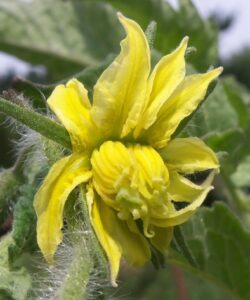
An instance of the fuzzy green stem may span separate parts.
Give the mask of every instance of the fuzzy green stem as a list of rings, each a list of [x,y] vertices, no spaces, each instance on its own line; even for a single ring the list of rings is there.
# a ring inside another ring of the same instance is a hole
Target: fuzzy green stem
[[[71,144],[69,135],[65,128],[59,124],[58,124],[47,117],[28,109],[11,102],[0,97],[0,111],[14,118],[20,122],[44,136],[62,145],[66,148],[71,149]]]
[[[93,263],[92,254],[89,249],[88,238],[88,234],[84,234],[87,230],[85,223],[82,217],[81,204],[78,195],[74,190],[71,194],[66,204],[65,211],[65,215],[67,222],[68,231],[69,235],[69,241],[73,248],[73,253],[72,262],[67,270],[67,274],[61,286],[60,291],[60,299],[65,300],[78,300],[87,299],[87,285],[89,280],[90,274],[93,268]]]
[[[73,261],[71,264],[66,277],[62,285],[61,295],[60,299],[65,300],[78,300],[87,299],[86,288],[88,283],[89,277],[90,272],[92,268],[92,262],[89,256],[87,249],[87,245],[83,245],[82,246],[80,242],[75,248],[75,252]]]
[[[67,222],[70,241],[73,247],[74,251],[73,259],[61,288],[60,293],[60,299],[69,300],[87,299],[89,290],[87,285],[89,280],[98,280],[102,281],[107,278],[108,269],[107,266],[107,262],[101,250],[90,223],[88,209],[86,201],[86,191],[84,186],[81,186],[79,196],[75,191],[71,194],[66,204],[65,211],[65,215]],[[95,268],[97,272],[94,279],[89,277]],[[98,289],[102,289],[101,285]]]

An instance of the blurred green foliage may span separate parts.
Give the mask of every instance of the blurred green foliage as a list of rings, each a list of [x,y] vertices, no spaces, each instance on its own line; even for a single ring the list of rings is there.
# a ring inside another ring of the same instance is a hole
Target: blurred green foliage
[[[250,129],[249,90],[232,77],[225,77],[218,84],[180,134],[200,137],[219,154],[221,165],[221,175],[217,179],[212,201],[212,208],[204,208],[187,223],[177,228],[167,261],[167,267],[157,272],[148,267],[137,273],[125,268],[121,278],[121,283],[118,291],[97,287],[97,291],[105,291],[94,298],[99,299],[115,299],[121,297],[125,299],[181,299],[178,289],[181,283],[189,300],[208,299],[239,299],[246,300],[250,298],[248,281],[250,276],[250,235],[246,230],[250,224],[249,174],[250,166]],[[40,64],[46,67],[47,78],[30,75],[28,80],[17,78],[12,86],[30,106],[42,113],[47,113],[46,98],[58,82],[64,82],[71,76],[76,77],[84,83],[90,94],[97,79],[119,50],[119,44],[124,34],[116,16],[117,10],[134,19],[145,29],[151,21],[157,22],[157,30],[153,47],[153,61],[175,48],[185,35],[190,36],[190,45],[198,50],[188,56],[189,69],[205,72],[211,65],[217,65],[218,27],[210,20],[203,20],[190,0],[180,0],[178,9],[173,9],[165,0],[94,0],[64,1],[34,0],[30,3],[16,0],[1,0],[0,5],[0,50],[16,56],[32,64]],[[40,181],[51,163],[63,153],[62,148],[45,138],[41,138],[36,135],[19,146],[17,157],[24,153],[21,162],[14,164],[14,144],[10,145],[9,139],[17,139],[17,133],[1,126],[0,130],[1,140],[0,157],[2,166],[10,169],[3,169],[0,175],[0,186],[1,190],[0,205],[1,227],[9,217],[13,223],[13,227],[0,241],[1,252],[0,259],[0,299],[24,300],[39,297],[40,289],[37,293],[31,292],[37,284],[34,278],[47,277],[36,268],[37,258],[34,226],[36,219],[32,206],[33,196]],[[249,52],[245,52],[225,63],[226,71],[235,74],[237,79],[249,87]],[[19,134],[24,139],[32,133],[22,128]],[[227,205],[214,204],[214,200],[223,200]],[[1,88],[6,88],[9,76]],[[176,277],[176,265],[181,279]],[[2,126],[5,119],[1,116]]]
[[[244,49],[243,49],[237,53],[236,53],[231,57],[225,60],[223,63],[225,67],[225,73],[232,74],[234,74],[237,79],[238,80],[249,88],[250,88],[250,67],[249,69],[250,61],[250,48],[246,48]]]

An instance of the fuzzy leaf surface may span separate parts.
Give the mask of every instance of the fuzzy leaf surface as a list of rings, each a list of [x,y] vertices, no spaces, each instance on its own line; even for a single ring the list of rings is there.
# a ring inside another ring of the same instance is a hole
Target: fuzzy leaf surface
[[[221,204],[217,204],[212,208],[203,208],[188,222],[179,227],[180,234],[175,233],[174,246],[177,251],[170,256],[170,261],[188,268],[198,273],[203,277],[216,283],[227,291],[232,296],[236,299],[246,300],[250,298],[249,280],[250,276],[250,234],[243,227],[241,223],[232,213],[227,207]]]
[[[12,0],[14,1],[3,0],[0,4],[0,50],[12,54],[33,64],[41,64],[45,65],[53,79],[57,80],[70,76],[84,67],[93,65],[97,65],[112,52],[118,52],[119,48],[119,42],[122,37],[122,30],[117,18],[114,10],[109,5],[101,3],[94,3],[90,1],[81,2],[65,1],[56,0],[52,2],[48,0],[35,0],[31,2]]]
[[[11,244],[9,248],[9,259],[10,263],[14,262],[17,259],[25,252],[31,252],[37,250],[36,237],[36,217],[35,212],[33,206],[33,201],[36,190],[32,185],[25,184],[20,189],[21,195],[18,200],[17,204],[15,205],[14,212],[14,219],[12,232],[12,236],[14,243]]]
[[[10,270],[8,262],[9,258],[9,254],[8,250],[13,241],[11,234],[9,234],[1,239],[0,244],[1,251],[0,256],[0,299],[9,300],[26,300],[27,298],[28,292],[31,286],[31,278],[29,274],[24,267],[13,270]]]

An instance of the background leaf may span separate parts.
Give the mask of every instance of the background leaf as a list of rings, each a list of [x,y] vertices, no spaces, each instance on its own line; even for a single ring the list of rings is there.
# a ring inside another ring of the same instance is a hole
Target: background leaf
[[[121,283],[119,285],[119,289],[116,294],[118,299],[131,300],[143,299],[144,300],[164,300],[168,299],[172,300],[179,299],[181,293],[184,300],[184,294],[187,300],[221,300],[223,299],[232,300],[236,299],[223,289],[200,276],[186,270],[184,271],[179,269],[176,277],[175,271],[177,268],[168,264],[164,269],[156,270],[151,266],[147,266],[144,272],[131,273],[126,270],[124,271]],[[182,285],[178,285],[177,280],[180,280],[180,276],[182,281]],[[127,294],[129,290],[130,294]]]
[[[75,73],[90,65],[97,65],[106,58],[109,53],[119,51],[119,42],[122,36],[122,31],[114,10],[111,6],[100,3],[93,3],[93,1],[78,2],[64,1],[57,0],[53,1],[53,9],[49,0],[35,0],[31,2],[1,0],[0,5],[0,50],[12,54],[33,64],[43,64],[48,70],[52,80],[62,79]]]
[[[36,217],[35,212],[33,206],[33,201],[36,190],[36,188],[32,185],[27,184],[20,187],[19,191],[21,195],[18,200],[17,204],[15,205],[14,212],[14,220],[13,224],[12,235],[13,243],[9,247],[9,258],[10,264],[15,263],[16,260],[20,259],[22,253],[31,253],[38,249],[36,241]]]
[[[218,34],[216,26],[210,21],[203,21],[195,7],[190,0],[179,0],[179,8],[175,11],[168,2],[164,0],[143,0],[143,4],[141,0],[106,0],[101,2],[111,4],[122,13],[136,21],[145,29],[151,21],[155,21],[157,24],[157,30],[154,45],[155,48],[163,54],[166,54],[176,48],[179,43],[185,35],[190,36],[190,40],[189,45],[195,47],[198,51],[190,58],[190,62],[199,70],[205,71],[209,67],[217,63],[217,42]]]
[[[31,278],[25,268],[19,268],[14,270],[10,270],[8,262],[9,260],[9,256],[8,251],[9,247],[13,242],[11,234],[9,234],[1,239],[0,244],[1,249],[0,260],[0,299],[9,300],[27,300],[28,291],[31,286]]]
[[[245,230],[240,222],[230,211],[227,207],[221,204],[217,204],[210,208],[206,208],[200,209],[198,213],[188,222],[179,227],[182,236],[183,242],[188,250],[189,254],[195,263],[190,262],[189,258],[183,248],[179,248],[179,244],[175,238],[174,245],[178,253],[172,253],[171,261],[193,270],[205,278],[209,279],[223,287],[236,299],[241,299],[246,300],[250,298],[249,280],[250,276],[250,234]]]
[[[234,174],[231,177],[232,181],[236,187],[242,188],[243,187],[250,187],[250,156],[246,156],[246,158],[238,165],[236,170]]]
[[[237,165],[250,151],[250,145],[248,137],[250,132],[249,127],[250,114],[247,100],[243,91],[240,93],[235,94],[235,89],[241,90],[240,86],[231,78],[227,78],[220,81],[212,92],[190,121],[185,130],[188,135],[197,136],[203,139],[215,152],[223,152],[226,154],[221,162],[223,168],[226,169],[227,173],[233,173]]]

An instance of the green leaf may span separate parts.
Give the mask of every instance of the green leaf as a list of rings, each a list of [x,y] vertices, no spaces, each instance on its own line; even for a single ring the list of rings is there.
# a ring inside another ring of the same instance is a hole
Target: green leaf
[[[221,300],[223,299],[232,300],[236,298],[230,296],[228,293],[214,284],[196,275],[189,271],[183,270],[175,266],[167,265],[165,268],[158,270],[153,269],[152,266],[148,265],[143,272],[136,272],[134,275],[133,272],[124,272],[122,280],[119,283],[119,289],[116,294],[117,299],[121,298],[125,295],[129,294],[129,298],[124,298],[127,300],[135,300],[139,299],[148,300],[166,300],[164,299],[174,300],[181,299],[179,294],[183,294],[183,299],[198,300]]]
[[[22,93],[32,106],[32,107],[41,109],[45,110],[46,108],[46,98],[43,92],[38,88],[39,84],[36,85],[34,82],[30,81],[23,77],[17,76],[13,81],[12,86],[17,92]]]
[[[53,3],[48,0],[35,0],[31,2],[12,0],[14,1],[2,0],[0,4],[0,50],[12,54],[33,64],[41,64],[45,65],[54,80],[59,80],[71,75],[87,66],[98,65],[111,52],[118,52],[119,48],[119,43],[123,34],[114,10],[108,5],[101,3],[93,3],[93,1],[78,2],[54,0]]]
[[[249,280],[250,276],[250,234],[245,230],[240,222],[231,212],[227,207],[221,204],[217,204],[212,208],[206,208],[200,209],[198,213],[188,222],[179,227],[182,237],[182,241],[189,253],[188,256],[175,238],[174,245],[177,252],[172,251],[170,258],[170,262],[181,265],[200,274],[203,277],[215,282],[226,290],[237,299],[245,300],[250,298]]]
[[[227,77],[222,80],[224,81],[223,82],[224,90],[228,97],[228,99],[231,105],[235,110],[237,113],[238,119],[238,123],[241,127],[245,127],[249,124],[250,118],[250,111],[248,106],[246,106],[250,103],[249,98],[250,97],[248,91],[238,82],[233,78],[235,77]]]
[[[205,102],[200,108],[192,120],[188,125],[187,129],[189,134],[207,139],[211,136],[218,133],[226,132],[231,129],[239,128],[237,113],[231,105],[229,101],[227,96],[224,91],[223,85],[220,81],[216,86],[214,90],[208,97]]]
[[[227,154],[221,162],[223,168],[227,168],[226,173],[233,173],[238,164],[250,150],[249,136],[250,130],[249,121],[250,115],[248,106],[243,92],[235,94],[236,90],[241,91],[240,87],[235,81],[227,78],[219,82],[213,92],[209,96],[188,124],[185,130],[188,135],[197,136],[205,140],[205,141],[215,152],[225,152]]]
[[[33,202],[34,196],[36,192],[36,188],[32,185],[27,184],[22,186],[19,190],[21,195],[18,200],[17,204],[15,205],[14,212],[14,219],[12,232],[13,244],[10,245],[9,250],[9,259],[10,263],[14,263],[24,252],[32,252],[37,249],[36,238],[36,217],[35,212],[33,206]]]
[[[246,187],[250,187],[250,155],[246,157],[238,166],[235,173],[231,176],[231,179],[234,185],[239,188]]]
[[[5,170],[1,170],[0,175],[0,192],[1,190],[0,197],[0,212],[6,206],[6,202],[7,204],[9,198],[11,198],[11,195],[15,194],[17,188],[20,182],[19,181],[16,175],[13,171],[13,169],[9,169]]]
[[[226,169],[226,173],[229,175],[234,172],[237,166],[240,162],[246,153],[247,137],[246,133],[240,128],[236,128],[234,129],[230,129],[221,133],[219,132],[209,137],[206,141],[214,151],[218,152],[218,154],[222,153],[223,155],[220,161],[222,167]]]
[[[52,5],[50,0],[41,1],[37,0],[28,3],[15,0],[11,1],[3,0],[0,4],[0,50],[12,54],[33,64],[42,64],[46,66],[53,80],[60,80],[75,73],[85,67],[98,65],[111,53],[118,53],[120,41],[124,33],[118,21],[115,11],[108,2],[128,16],[136,20],[145,29],[151,21],[156,21],[158,28],[155,41],[155,48],[165,54],[177,46],[185,34],[191,37],[190,44],[198,49],[197,53],[191,57],[190,61],[199,69],[203,70],[216,63],[217,49],[217,30],[210,21],[203,21],[190,1],[181,0],[179,9],[175,11],[165,0],[145,0],[143,4],[138,0],[129,0],[125,2],[120,0],[96,1],[85,0],[79,1],[65,1],[55,0]]]
[[[13,201],[17,193],[20,182],[20,179],[16,175],[12,167],[11,169],[1,170],[0,175],[0,226],[4,223],[10,214],[11,207],[10,202]]]
[[[206,69],[217,62],[217,41],[218,35],[216,26],[210,21],[204,21],[200,16],[197,10],[190,0],[179,0],[179,8],[175,10],[164,0],[144,0],[143,2],[140,0],[103,0],[102,3],[109,3],[127,16],[135,20],[145,29],[151,21],[155,21],[157,24],[157,30],[154,45],[155,48],[164,54],[166,54],[176,48],[182,38],[186,35],[190,36],[190,41],[189,45],[195,47],[198,51],[190,58],[190,62],[199,70],[203,70]]]
[[[21,268],[11,271],[8,266],[8,249],[13,242],[12,237],[10,234],[1,239],[0,244],[0,250],[1,248],[0,255],[0,299],[9,300],[9,299],[16,300],[26,300],[28,292],[31,286],[31,278],[25,268]]]

